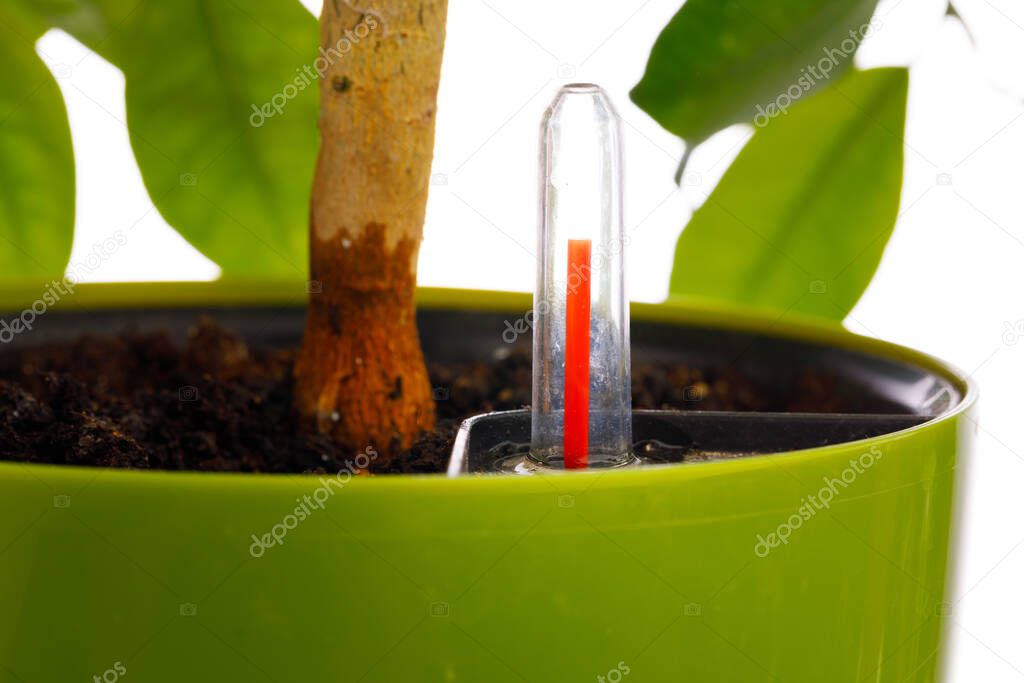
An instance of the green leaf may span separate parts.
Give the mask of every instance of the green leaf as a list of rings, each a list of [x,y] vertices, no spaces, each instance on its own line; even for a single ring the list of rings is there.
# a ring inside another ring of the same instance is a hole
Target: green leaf
[[[11,280],[39,277],[58,278],[64,274],[73,241],[75,205],[75,168],[69,127],[64,101],[54,78],[35,52],[35,38],[38,31],[12,6],[0,8],[0,60],[8,77],[0,78],[0,279]]]
[[[720,299],[746,306],[800,312],[841,321],[853,307],[872,278],[897,218],[902,180],[902,148],[908,77],[903,67],[850,72],[829,88],[797,104],[756,132],[683,232],[677,245],[669,293]]]
[[[634,102],[667,129],[690,143],[691,147],[731,124],[754,121],[760,108],[766,108],[793,87],[806,94],[840,74],[852,64],[852,56],[871,19],[877,0],[688,0],[655,41],[643,78],[630,94]]]
[[[290,276],[303,279],[307,270],[308,209],[317,148],[318,93],[313,66],[319,42],[317,20],[295,0],[264,0],[245,2],[197,0],[41,0],[43,14],[123,70],[126,80],[127,120],[131,142],[148,192],[164,218],[224,271],[225,276]],[[278,108],[269,117],[256,112],[271,102]]]

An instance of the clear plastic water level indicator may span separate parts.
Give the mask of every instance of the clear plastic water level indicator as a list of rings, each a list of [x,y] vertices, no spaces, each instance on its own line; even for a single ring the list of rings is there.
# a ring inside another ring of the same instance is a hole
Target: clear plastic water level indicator
[[[622,215],[621,123],[606,93],[594,84],[571,84],[562,88],[544,116],[541,135],[537,282],[534,299],[532,434],[529,459],[538,465],[558,468],[613,467],[632,463],[628,298],[624,290],[624,255],[626,244]]]

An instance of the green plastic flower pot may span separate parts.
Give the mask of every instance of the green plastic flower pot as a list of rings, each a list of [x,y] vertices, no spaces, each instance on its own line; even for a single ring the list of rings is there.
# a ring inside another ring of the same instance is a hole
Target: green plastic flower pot
[[[634,306],[634,335],[639,353],[673,359],[704,338],[708,349],[737,342],[748,364],[786,374],[811,361],[830,365],[843,378],[836,391],[866,391],[896,413],[919,414],[921,423],[869,438],[766,455],[684,465],[535,477],[465,476],[320,477],[121,471],[4,463],[0,471],[0,679],[26,683],[86,680],[187,681],[488,681],[933,681],[941,669],[957,505],[971,433],[975,391],[964,377],[928,356],[821,324],[698,305]],[[301,329],[301,290],[231,284],[85,287],[38,321],[27,342],[125,322],[176,325],[197,307],[220,307],[226,324],[260,329],[266,338],[294,344]],[[517,320],[529,306],[528,296],[423,290],[424,347],[451,354],[485,355],[502,344],[503,319]],[[31,289],[6,294],[5,308],[17,309]],[[298,513],[305,496],[319,503]]]

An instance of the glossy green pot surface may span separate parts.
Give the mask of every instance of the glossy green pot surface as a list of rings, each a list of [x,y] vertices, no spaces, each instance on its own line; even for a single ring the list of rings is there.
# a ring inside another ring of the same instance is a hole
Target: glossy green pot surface
[[[870,440],[787,453],[682,466],[537,477],[350,476],[283,476],[121,471],[0,463],[0,679],[26,682],[107,681],[267,681],[510,681],[934,681],[941,667],[957,502],[970,439],[974,390],[952,370],[924,355],[817,324],[697,306],[635,306],[633,319],[776,335],[913,364],[947,380],[962,392],[957,404],[922,425]],[[424,291],[422,306],[526,311],[527,297]],[[107,294],[88,294],[75,305],[82,306],[114,302]]]

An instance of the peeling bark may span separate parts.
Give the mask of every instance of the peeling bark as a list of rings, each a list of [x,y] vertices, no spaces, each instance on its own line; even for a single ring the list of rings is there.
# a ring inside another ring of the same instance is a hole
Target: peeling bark
[[[322,138],[312,197],[310,235],[312,285],[304,341],[295,365],[297,407],[310,422],[340,443],[360,450],[373,444],[384,457],[408,446],[434,423],[434,404],[416,327],[414,298],[417,258],[425,212],[433,146],[436,103],[446,19],[447,0],[369,0],[363,8],[341,0],[326,0],[321,20],[322,58],[330,63],[320,82]]]

